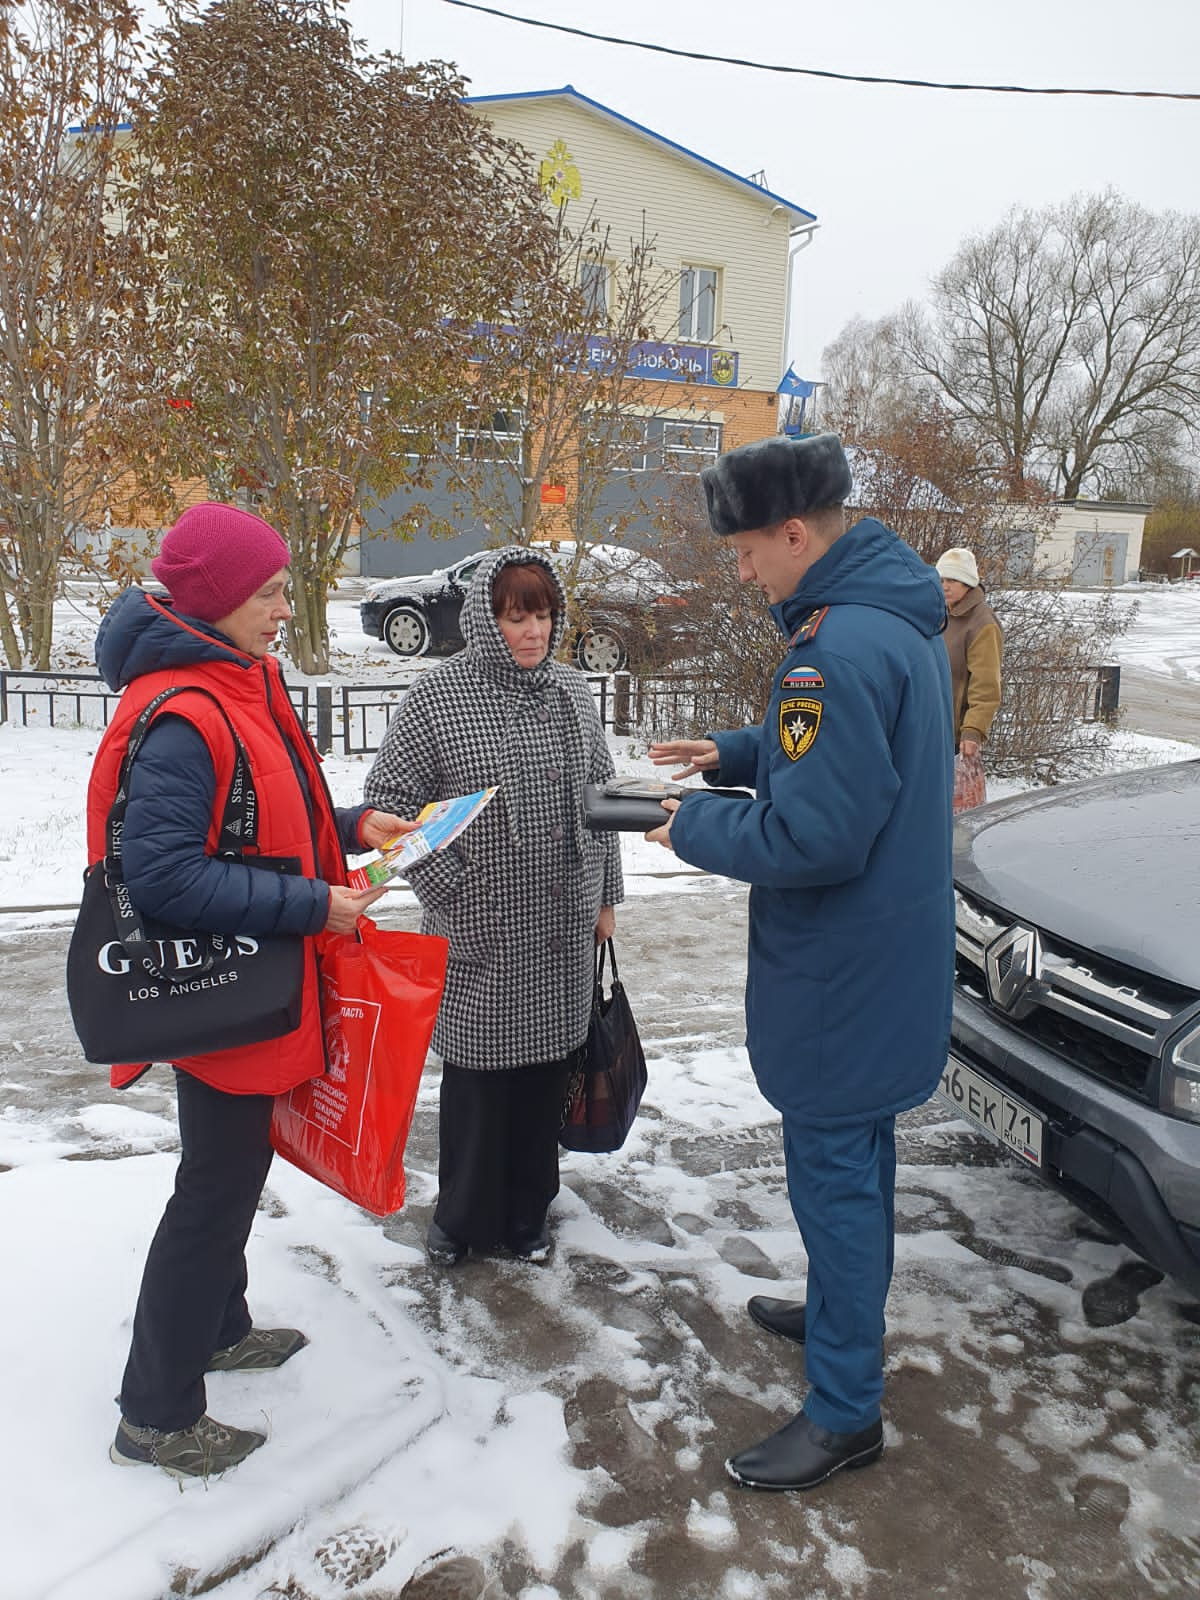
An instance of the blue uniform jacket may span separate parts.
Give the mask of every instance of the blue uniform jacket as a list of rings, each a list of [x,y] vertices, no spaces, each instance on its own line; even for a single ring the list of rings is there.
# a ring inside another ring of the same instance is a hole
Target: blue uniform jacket
[[[330,890],[323,880],[248,870],[207,856],[206,843],[215,798],[215,775],[204,737],[186,720],[167,711],[159,715],[148,732],[132,770],[122,854],[125,875],[133,900],[142,912],[172,926],[262,934],[314,934],[324,927],[329,910]],[[254,671],[254,664],[210,625],[189,618],[187,629],[177,627],[147,604],[141,589],[131,588],[118,597],[101,623],[94,648],[101,675],[115,691],[145,673],[218,659],[233,660]],[[342,845],[349,852],[363,852],[357,825],[369,807],[334,808]],[[297,780],[307,794],[306,778],[297,764]]]
[[[756,799],[688,796],[675,815],[670,838],[682,860],[752,884],[746,1005],[749,1054],[760,1088],[775,1108],[815,1123],[869,1119],[911,1107],[929,1097],[944,1067],[949,1034],[954,947],[951,853],[953,768],[950,678],[942,638],[945,608],[938,577],[894,533],[872,518],[849,529],[807,573],[791,597],[771,610],[791,646],[774,679],[763,726],[716,735],[721,765],[712,782],[755,788]]]

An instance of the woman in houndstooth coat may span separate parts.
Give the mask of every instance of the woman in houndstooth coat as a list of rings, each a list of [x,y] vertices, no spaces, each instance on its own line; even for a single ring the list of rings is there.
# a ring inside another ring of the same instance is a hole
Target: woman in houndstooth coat
[[[401,701],[364,787],[368,803],[412,818],[424,803],[498,785],[494,800],[452,846],[412,866],[408,878],[423,908],[422,929],[450,939],[447,983],[432,1045],[443,1057],[440,1114],[439,1197],[426,1242],[431,1258],[449,1266],[468,1251],[504,1244],[524,1259],[543,1260],[549,1252],[546,1212],[559,1187],[557,1137],[566,1085],[589,1025],[596,943],[612,933],[615,906],[623,896],[618,836],[588,833],[582,822],[582,786],[611,776],[612,761],[586,678],[553,659],[565,627],[566,596],[551,563],[535,550],[509,546],[482,563],[466,596],[461,619],[465,650],[422,675]]]

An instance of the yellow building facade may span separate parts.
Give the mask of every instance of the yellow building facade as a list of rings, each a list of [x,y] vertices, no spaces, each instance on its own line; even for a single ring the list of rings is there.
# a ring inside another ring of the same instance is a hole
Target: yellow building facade
[[[762,180],[739,175],[567,86],[560,89],[472,98],[466,103],[502,137],[520,144],[551,203],[563,206],[568,229],[596,224],[596,236],[606,241],[603,261],[588,262],[588,270],[603,281],[588,286],[601,296],[620,294],[621,268],[633,242],[645,238],[661,285],[649,338],[639,347],[623,415],[645,418],[645,448],[636,471],[615,476],[599,520],[619,524],[634,497],[641,507],[670,497],[673,485],[731,448],[778,432],[778,386],[785,371],[793,258],[812,238],[818,224],[814,213],[772,192]],[[386,538],[387,526],[402,512],[406,497],[402,491],[371,512],[362,545],[362,572],[375,577],[424,571],[449,557],[446,541],[418,537],[405,544]],[[566,504],[544,495],[544,531],[567,532],[574,489],[569,471],[563,483],[546,486]],[[454,554],[464,554],[486,540],[459,508]]]

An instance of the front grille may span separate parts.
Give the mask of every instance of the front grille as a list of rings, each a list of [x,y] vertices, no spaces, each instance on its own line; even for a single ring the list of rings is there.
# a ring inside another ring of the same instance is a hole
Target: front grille
[[[1163,1040],[1174,1030],[1178,1016],[1195,998],[1148,986],[1140,976],[1105,964],[1090,955],[1037,933],[1037,967],[1006,1007],[996,1004],[992,997],[1011,975],[1017,946],[1003,941],[992,954],[990,974],[988,951],[1014,924],[1004,913],[956,890],[956,985],[1008,1027],[1081,1070],[1146,1103],[1157,1103],[1157,1065]]]
[[[1012,1023],[1016,1030],[1085,1071],[1148,1103],[1155,1099],[1154,1086],[1150,1081],[1154,1059],[1133,1047],[1110,1038],[1077,1022],[1056,1015],[1047,1008],[1039,1007],[1030,1017]]]

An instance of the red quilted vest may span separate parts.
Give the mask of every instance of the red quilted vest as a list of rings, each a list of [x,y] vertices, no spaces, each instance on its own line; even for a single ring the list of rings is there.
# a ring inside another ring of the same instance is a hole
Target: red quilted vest
[[[247,668],[231,660],[206,662],[145,674],[129,684],[97,751],[89,783],[87,805],[87,847],[89,864],[103,858],[105,829],[132,725],[145,706],[166,687],[193,685],[216,695],[246,748],[259,804],[258,849],[263,855],[300,857],[304,874],[334,884],[346,883],[346,865],[319,759],[290,702],[277,661],[270,656]],[[214,1087],[230,1093],[278,1094],[326,1070],[316,964],[319,935],[305,940],[305,968],[301,1020],[296,1030],[276,1040],[183,1059],[174,1064]],[[223,804],[233,771],[234,747],[220,710],[206,694],[173,697],[162,710],[189,720],[206,740],[216,775],[214,811],[207,846],[215,853]],[[145,1067],[138,1065],[112,1067],[111,1078],[115,1088],[131,1082]],[[308,778],[311,812],[298,783],[289,748],[295,752]],[[180,628],[188,624],[165,611]]]

